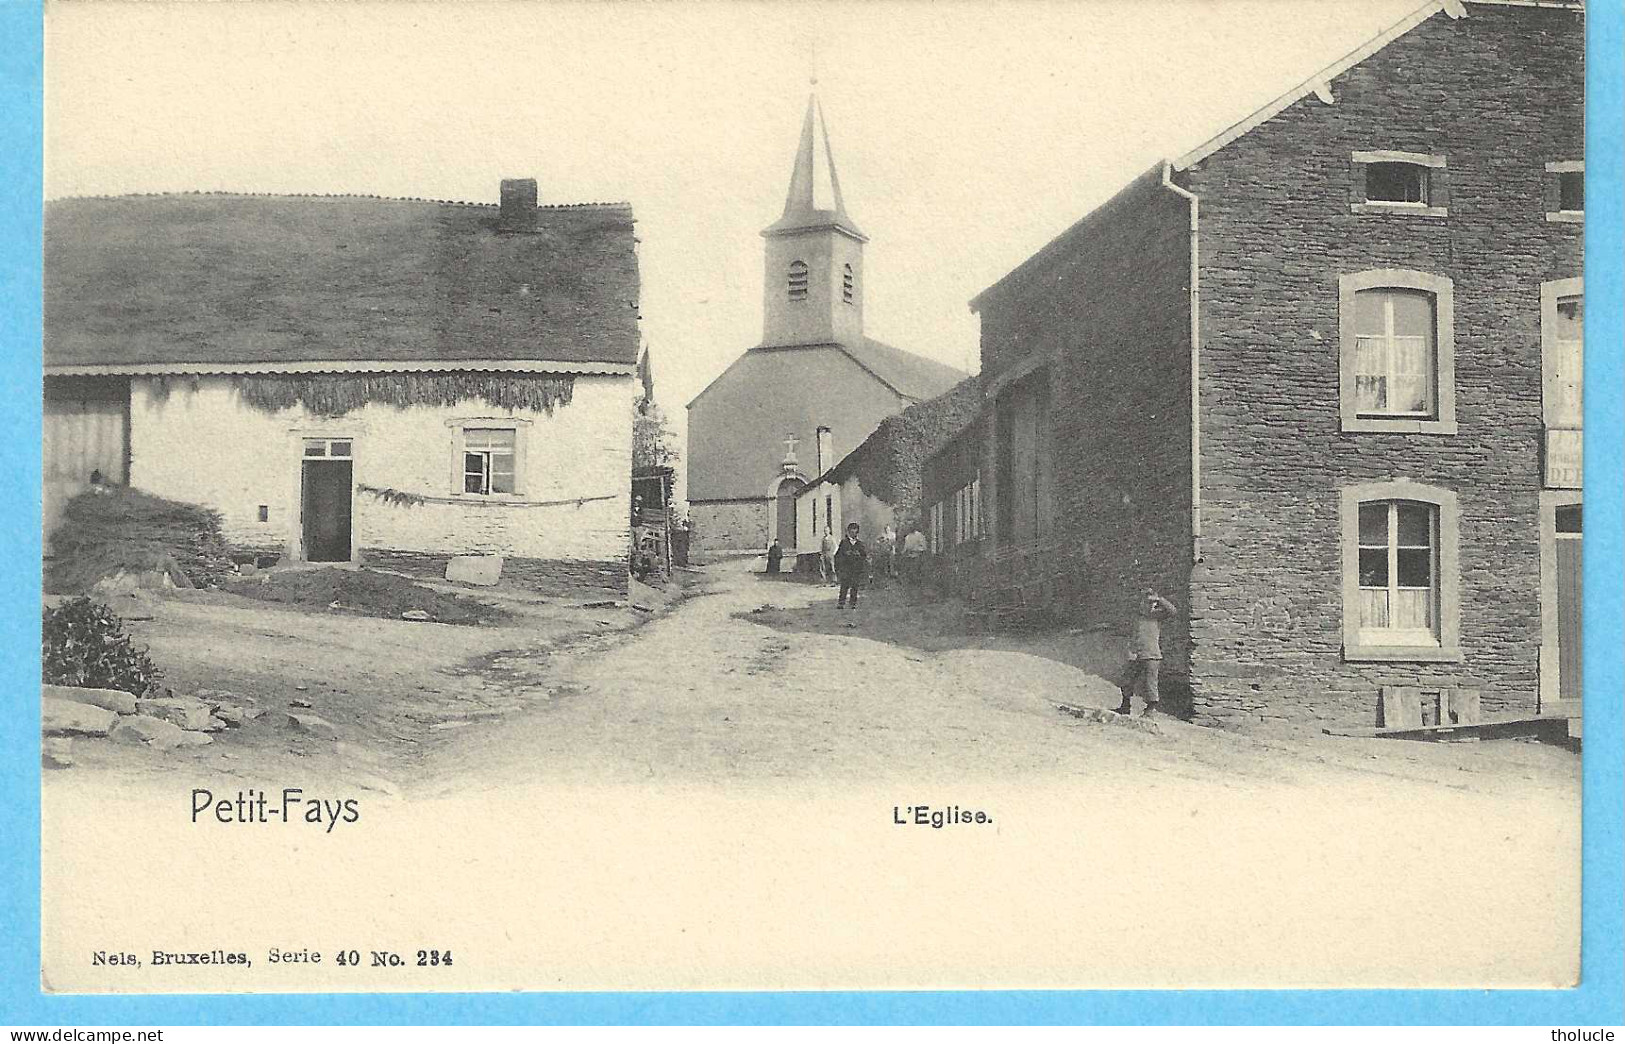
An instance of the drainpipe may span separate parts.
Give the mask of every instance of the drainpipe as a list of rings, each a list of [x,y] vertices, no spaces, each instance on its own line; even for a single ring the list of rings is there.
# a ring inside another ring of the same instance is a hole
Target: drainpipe
[[[1172,165],[1165,160],[1162,171],[1162,186],[1189,202],[1189,251],[1190,379],[1191,525],[1191,551],[1193,564],[1202,562],[1202,513],[1200,471],[1201,467],[1200,378],[1199,246],[1199,196],[1172,182]]]

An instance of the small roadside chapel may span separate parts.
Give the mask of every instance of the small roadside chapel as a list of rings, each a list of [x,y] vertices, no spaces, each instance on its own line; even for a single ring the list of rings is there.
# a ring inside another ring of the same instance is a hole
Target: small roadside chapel
[[[502,555],[505,579],[543,588],[560,579],[624,586],[629,535],[632,404],[637,392],[639,282],[631,208],[621,203],[539,207],[533,179],[504,180],[499,205],[369,197],[188,194],[59,200],[47,204],[45,222],[45,464],[48,505],[97,478],[216,509],[230,542],[295,561],[364,562],[424,575],[440,574],[454,555]]]

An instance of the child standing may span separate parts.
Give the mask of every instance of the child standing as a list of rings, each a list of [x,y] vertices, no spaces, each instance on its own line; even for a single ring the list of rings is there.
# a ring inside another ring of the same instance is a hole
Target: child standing
[[[1122,700],[1115,712],[1126,715],[1132,712],[1132,697],[1137,690],[1144,699],[1143,715],[1148,716],[1156,711],[1160,700],[1159,675],[1162,652],[1160,646],[1160,631],[1162,622],[1177,616],[1177,608],[1153,589],[1147,589],[1137,609],[1130,628],[1130,657],[1121,686]]]

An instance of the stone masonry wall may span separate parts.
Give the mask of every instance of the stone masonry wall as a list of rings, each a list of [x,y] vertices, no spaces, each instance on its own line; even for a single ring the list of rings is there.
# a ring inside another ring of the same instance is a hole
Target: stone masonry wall
[[[764,552],[769,542],[767,530],[768,500],[690,502],[693,554],[701,558],[708,554],[750,551],[756,553]]]
[[[1001,583],[999,573],[1015,573],[1051,595],[1054,615],[1063,621],[1123,627],[1146,587],[1154,586],[1185,610],[1190,567],[1188,203],[1161,185],[1155,170],[1137,180],[1082,225],[1062,237],[1026,270],[1019,269],[983,296],[980,303],[985,380],[998,380],[988,363],[1007,368],[1029,357],[1048,353],[1054,477],[1052,539],[1029,553],[1035,561],[1005,564],[995,560],[976,576],[981,587]],[[1163,628],[1170,709],[1179,709],[1188,662],[1185,617]],[[996,425],[984,421],[983,494],[986,518],[997,518]],[[993,549],[1004,543],[995,530]]]
[[[1534,711],[1540,638],[1538,496],[1541,484],[1541,282],[1581,274],[1582,225],[1547,222],[1546,162],[1582,159],[1583,15],[1573,11],[1469,4],[1464,19],[1437,14],[1331,83],[1332,106],[1309,96],[1181,175],[1201,202],[1202,439],[1205,559],[1193,577],[1197,717],[1209,721],[1306,720],[1371,726],[1381,685],[1478,686],[1487,712]],[[1406,479],[1454,490],[1460,501],[1461,664],[1345,663],[1342,649],[1339,490],[1350,483]],[[1456,434],[1343,433],[1339,413],[1339,275],[1374,268],[1411,268],[1454,280]],[[1350,212],[1351,153],[1391,149],[1446,157],[1448,216]]]

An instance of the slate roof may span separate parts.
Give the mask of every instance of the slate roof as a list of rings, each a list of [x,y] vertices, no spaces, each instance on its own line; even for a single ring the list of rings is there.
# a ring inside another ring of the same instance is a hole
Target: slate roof
[[[226,370],[245,365],[399,363],[413,367],[492,361],[518,366],[535,361],[631,368],[637,363],[639,282],[632,209],[624,203],[539,208],[536,232],[498,232],[496,205],[359,197],[180,194],[68,199],[46,203],[44,267],[45,365],[49,367],[150,367],[207,364]]]

